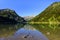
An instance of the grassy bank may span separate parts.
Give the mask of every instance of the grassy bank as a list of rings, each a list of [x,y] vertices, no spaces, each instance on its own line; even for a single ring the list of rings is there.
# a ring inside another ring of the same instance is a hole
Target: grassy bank
[[[60,22],[28,22],[26,23],[33,24],[60,24]]]

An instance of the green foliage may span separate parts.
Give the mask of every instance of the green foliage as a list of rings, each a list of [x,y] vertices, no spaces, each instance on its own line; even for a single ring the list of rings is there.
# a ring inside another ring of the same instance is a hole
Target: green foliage
[[[25,20],[21,17],[18,15],[17,14],[14,10],[8,9],[0,9],[0,19],[1,17],[0,21],[1,20],[4,18],[4,19],[8,18],[8,21],[10,19],[11,20],[15,20],[17,22],[24,22]],[[3,18],[1,18],[2,16]]]
[[[35,22],[51,22],[49,21],[54,22],[52,21],[56,22],[60,22],[60,2],[56,2],[52,4],[41,13],[31,20],[30,21],[30,22],[34,21]]]

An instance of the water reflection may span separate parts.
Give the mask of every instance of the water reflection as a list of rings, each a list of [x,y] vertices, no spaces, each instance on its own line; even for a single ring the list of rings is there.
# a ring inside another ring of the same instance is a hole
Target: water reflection
[[[60,40],[60,24],[35,24],[31,26],[33,26],[33,27],[40,31],[44,34],[50,39],[48,40]]]
[[[15,25],[5,25],[0,27],[4,27],[0,30],[1,34],[0,35],[0,40],[48,40],[45,35],[44,35],[33,27],[34,26],[28,25],[23,26],[22,24],[19,24]],[[23,28],[22,29],[22,27],[23,27]],[[7,30],[8,30],[8,31],[7,32]],[[4,36],[1,36],[2,35]]]
[[[15,33],[14,38],[18,39],[19,40],[20,39],[20,40],[49,40],[46,38],[46,36],[43,35],[42,33],[36,30],[30,30],[30,29],[29,30],[22,28]],[[18,38],[19,38],[19,39]]]
[[[56,24],[58,25],[54,25],[52,24],[53,25],[47,24],[42,24],[38,25],[40,24],[31,25],[25,24],[27,25],[21,24],[9,25],[4,25],[0,24],[0,40],[46,40],[50,39],[48,40],[60,40],[60,25]],[[41,34],[41,32],[42,32],[42,33]],[[47,39],[47,38],[48,38],[48,39]]]
[[[6,24],[2,25],[4,24],[0,24],[0,37],[7,37],[12,35],[19,29],[25,25],[23,24],[12,24],[14,25],[8,24],[9,25]]]

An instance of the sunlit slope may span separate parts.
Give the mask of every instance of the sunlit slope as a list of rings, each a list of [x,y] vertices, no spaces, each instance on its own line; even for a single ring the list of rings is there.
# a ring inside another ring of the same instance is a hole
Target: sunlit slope
[[[41,13],[31,20],[29,21],[32,22],[60,22],[60,2],[55,2],[52,4]]]

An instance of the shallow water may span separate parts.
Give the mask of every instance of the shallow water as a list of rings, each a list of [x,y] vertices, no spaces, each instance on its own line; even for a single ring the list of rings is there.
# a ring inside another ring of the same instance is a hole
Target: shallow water
[[[33,27],[40,31],[46,36],[48,36],[46,37],[50,40],[60,40],[60,24],[36,24],[32,25]]]
[[[15,34],[14,32],[14,35],[9,37],[3,38],[0,39],[1,40],[48,40],[42,33],[36,30],[29,30],[23,28],[19,29],[18,32],[17,30]]]
[[[0,40],[60,40],[60,33],[59,29],[60,31],[60,26],[58,25],[53,25],[55,26],[49,25],[36,25],[38,24],[33,25],[25,24],[27,25],[21,24],[17,24],[13,25],[0,25]]]

